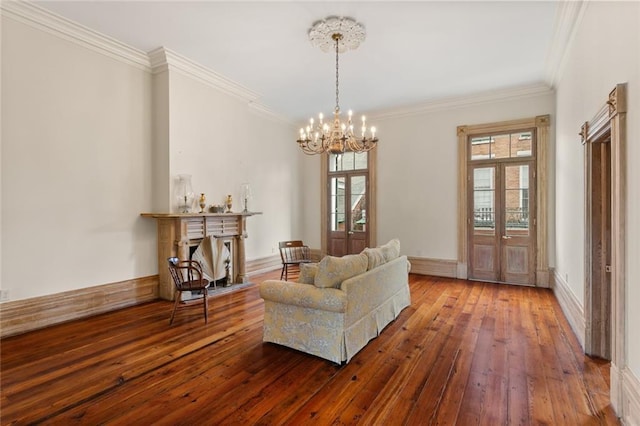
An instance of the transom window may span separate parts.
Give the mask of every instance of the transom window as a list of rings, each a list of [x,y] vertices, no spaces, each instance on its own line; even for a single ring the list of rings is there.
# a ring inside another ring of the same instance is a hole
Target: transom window
[[[329,172],[349,171],[356,170],[366,170],[368,167],[368,152],[356,153],[348,151],[340,154],[329,154]]]
[[[475,137],[470,138],[470,152],[471,160],[501,159],[510,158],[532,157],[532,130],[516,132]]]

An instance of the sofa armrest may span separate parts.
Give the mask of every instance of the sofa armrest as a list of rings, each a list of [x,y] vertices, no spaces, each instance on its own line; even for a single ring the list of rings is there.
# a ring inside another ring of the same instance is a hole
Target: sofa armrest
[[[341,313],[346,312],[347,300],[346,294],[341,289],[327,288],[318,288],[310,284],[304,284],[285,281],[273,280],[266,280],[260,284],[259,288],[261,297],[266,301],[271,301],[273,302],[326,311]]]

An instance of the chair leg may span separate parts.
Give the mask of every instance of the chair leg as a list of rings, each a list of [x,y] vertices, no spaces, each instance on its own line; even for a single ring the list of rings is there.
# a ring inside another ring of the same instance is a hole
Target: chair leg
[[[287,265],[283,264],[280,277],[280,279],[281,281],[285,273],[286,267],[286,266]]]
[[[181,293],[179,291],[175,291],[174,296],[174,304],[172,312],[170,319],[170,325],[172,324],[177,307],[180,302]]]
[[[288,265],[285,265],[285,281],[288,281]]]
[[[205,324],[209,323],[208,322],[208,289],[204,288],[206,289],[203,289],[203,295],[204,301],[203,299],[204,310]]]

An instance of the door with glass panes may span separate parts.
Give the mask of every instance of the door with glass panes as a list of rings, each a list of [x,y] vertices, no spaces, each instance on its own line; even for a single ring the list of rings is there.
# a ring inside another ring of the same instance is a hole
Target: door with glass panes
[[[367,213],[369,208],[368,194],[369,190],[368,165],[368,152],[360,153],[346,152],[342,154],[329,154],[329,160],[327,202],[328,213],[327,242],[327,253],[334,256],[340,256],[359,253],[369,245],[369,230]]]
[[[532,132],[518,132],[513,134],[497,135],[480,138],[472,138],[471,155],[468,168],[469,194],[467,218],[469,223],[469,278],[474,279],[526,285],[535,285],[535,268],[536,262],[535,233],[535,161],[532,157]]]

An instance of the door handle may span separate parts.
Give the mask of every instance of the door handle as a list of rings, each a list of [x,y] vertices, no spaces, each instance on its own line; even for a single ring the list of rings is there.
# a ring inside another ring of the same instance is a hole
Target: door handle
[[[350,235],[353,235],[355,233],[352,231],[348,231],[349,236]]]
[[[503,235],[502,238],[502,239],[507,240],[513,238],[510,236]]]

